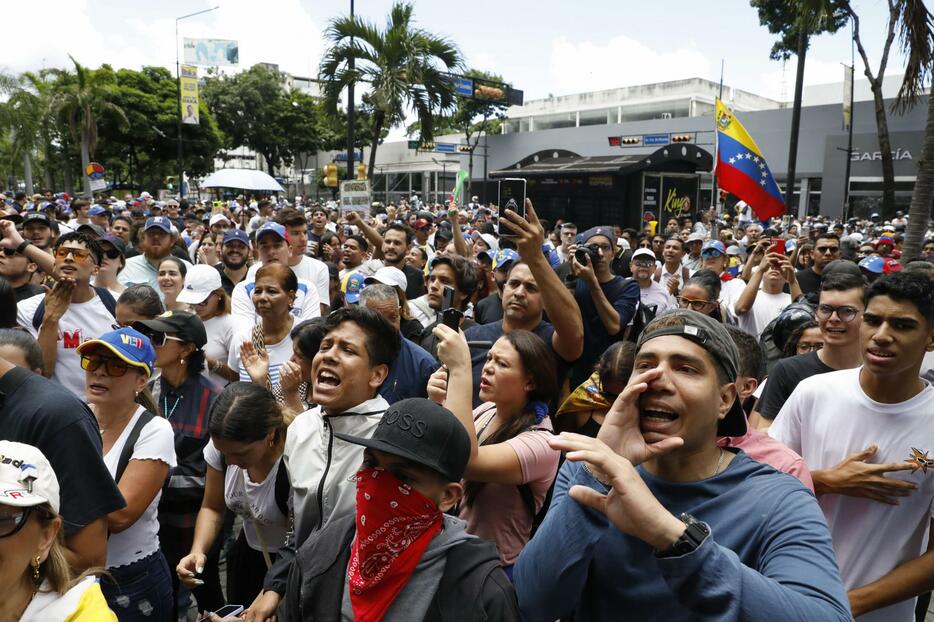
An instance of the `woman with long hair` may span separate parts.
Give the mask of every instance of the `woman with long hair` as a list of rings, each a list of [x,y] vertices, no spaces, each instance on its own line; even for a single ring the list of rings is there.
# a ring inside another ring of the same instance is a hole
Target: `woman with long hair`
[[[555,416],[556,427],[560,431],[574,432],[596,438],[605,416],[619,394],[627,384],[634,365],[635,345],[632,341],[617,341],[605,350],[598,361],[594,373],[566,397],[559,407]]]
[[[194,251],[194,255],[193,259],[196,265],[204,265],[213,266],[220,262],[220,253],[223,237],[223,233],[215,233],[208,229],[201,236]]]
[[[481,376],[479,393],[482,404],[472,411],[472,369],[469,349],[463,335],[441,324],[433,330],[439,340],[438,353],[444,366],[430,378],[428,389],[429,398],[444,404],[466,427],[472,440],[471,457],[465,472],[465,495],[458,515],[467,522],[467,532],[496,541],[507,575],[530,537],[536,515],[540,512],[556,474],[559,463],[559,453],[549,447],[547,440],[552,434],[552,425],[548,415],[548,405],[555,395],[555,361],[545,344],[536,334],[522,330],[513,330],[499,338],[490,349]]]
[[[0,588],[4,591],[0,603],[0,620],[27,622],[116,622],[117,618],[109,608],[95,576],[89,572],[72,579],[66,558],[62,528],[63,522],[59,514],[60,500],[58,479],[48,460],[36,447],[16,442],[0,441],[0,454],[8,459],[0,463],[0,487],[5,492],[0,500]]]
[[[290,335],[296,317],[290,313],[298,288],[298,280],[290,268],[281,264],[268,264],[257,270],[252,298],[260,322],[239,334],[234,340],[228,364],[231,369],[237,370],[241,381],[257,383],[270,389],[280,402],[284,401],[280,386],[280,368],[293,356],[293,343]]]
[[[282,459],[287,426],[292,413],[279,403],[268,389],[254,383],[236,382],[226,387],[216,401],[209,426],[211,439],[203,452],[208,465],[205,493],[197,519],[191,552],[178,563],[176,571],[181,581],[189,588],[197,588],[201,581],[198,571],[206,566],[207,557],[223,527],[225,507],[242,519],[243,528],[227,556],[227,603],[250,603],[262,590],[265,573],[275,560],[278,548],[285,539],[288,523],[289,480]]]
[[[157,282],[162,293],[166,310],[187,310],[188,306],[183,303],[178,302],[177,298],[183,287],[187,269],[185,263],[176,257],[170,256],[162,260],[158,267],[158,271]]]
[[[222,387],[238,379],[239,375],[227,365],[233,340],[234,324],[231,314],[231,299],[223,287],[220,273],[211,265],[198,264],[191,267],[186,274],[184,287],[176,300],[187,305],[203,322],[207,336],[205,351],[206,372],[213,381]]]
[[[722,323],[727,316],[726,311],[718,301],[721,287],[719,276],[711,269],[700,269],[691,276],[685,283],[677,300],[680,308],[687,308],[714,318]]]
[[[290,334],[293,344],[293,354],[289,361],[285,362],[280,369],[280,386],[283,396],[284,404],[295,413],[300,413],[312,408],[311,375],[312,360],[319,349],[326,332],[325,326],[326,318],[320,317],[304,321],[294,327]]]
[[[170,310],[153,319],[135,322],[132,327],[149,337],[155,349],[155,365],[161,374],[151,382],[152,395],[161,413],[170,422],[178,464],[171,471],[159,508],[160,530],[159,536],[163,551],[170,567],[174,568],[180,559],[189,552],[194,535],[194,524],[204,491],[206,467],[202,452],[209,439],[208,426],[211,408],[221,389],[203,374],[205,357],[204,348],[207,341],[205,326],[198,316],[191,312]],[[205,585],[193,592],[199,608],[212,610],[224,603],[216,562],[204,572]],[[177,576],[172,572],[172,588],[177,593],[179,588]]]
[[[164,313],[165,309],[157,291],[148,285],[144,284],[135,284],[126,288],[117,300],[115,315],[116,322],[120,327],[131,326],[134,321],[152,319]]]
[[[139,404],[136,397],[144,390],[154,368],[156,355],[148,337],[131,328],[122,328],[81,344],[77,349],[85,374],[87,400],[101,430],[104,461],[126,502],[126,507],[108,514],[107,573],[102,580],[102,589],[109,605],[122,621],[141,622],[147,620],[165,622],[171,619],[173,599],[169,567],[159,545],[159,503],[170,468],[177,466],[171,424]]]
[[[98,240],[102,252],[97,274],[94,279],[94,287],[103,287],[111,291],[115,296],[119,296],[126,288],[119,282],[117,277],[126,265],[125,251],[126,247],[121,237],[109,233]]]

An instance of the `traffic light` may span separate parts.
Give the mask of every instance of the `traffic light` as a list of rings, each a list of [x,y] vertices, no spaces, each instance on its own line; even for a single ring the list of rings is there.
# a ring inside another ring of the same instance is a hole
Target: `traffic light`
[[[671,134],[671,143],[686,142],[693,142],[694,138],[694,134]]]
[[[473,151],[473,147],[469,145],[458,145],[457,149],[459,153],[469,153]]]
[[[366,179],[366,165],[363,163],[359,163],[357,166],[357,174],[356,179],[361,181]]]
[[[337,174],[338,170],[337,165],[333,163],[329,163],[324,166],[325,180],[325,186],[330,187],[338,187],[338,179]]]

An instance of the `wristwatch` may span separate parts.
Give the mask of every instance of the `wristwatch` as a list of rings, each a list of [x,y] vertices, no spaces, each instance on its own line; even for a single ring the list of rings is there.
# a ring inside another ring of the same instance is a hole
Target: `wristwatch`
[[[23,253],[27,247],[31,245],[31,243],[29,240],[25,240],[19,244],[16,248],[15,250],[17,254],[23,254]]]
[[[656,557],[662,558],[669,557],[679,557],[690,553],[697,549],[710,534],[710,529],[706,524],[697,520],[691,515],[687,513],[682,513],[679,518],[686,526],[686,529],[679,539],[666,549],[662,551],[656,552]]]

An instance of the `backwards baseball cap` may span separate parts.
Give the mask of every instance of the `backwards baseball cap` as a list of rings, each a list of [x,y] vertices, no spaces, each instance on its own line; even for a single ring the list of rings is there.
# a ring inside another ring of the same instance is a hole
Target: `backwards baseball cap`
[[[365,275],[359,272],[349,273],[344,277],[341,285],[341,289],[344,294],[346,302],[353,304],[359,302],[359,294],[365,286]]]
[[[103,334],[98,338],[83,342],[77,349],[77,353],[81,355],[95,347],[102,347],[110,351],[129,365],[140,368],[145,372],[147,376],[151,376],[155,365],[156,354],[149,338],[137,329],[126,327]]]
[[[217,269],[212,266],[203,264],[197,264],[188,269],[181,292],[177,295],[177,301],[186,304],[194,305],[203,303],[212,293],[222,287],[221,277]]]
[[[144,227],[144,231],[147,231],[153,228],[158,228],[167,233],[171,233],[172,228],[172,224],[169,218],[161,216],[154,217],[151,217],[146,220]]]
[[[272,233],[278,236],[287,243],[289,240],[287,232],[283,225],[273,222],[265,223],[257,229],[255,237],[257,242],[262,235]]]
[[[175,335],[187,343],[193,343],[199,348],[203,347],[207,342],[206,330],[202,321],[196,314],[185,311],[170,310],[151,320],[140,320],[133,323],[133,327],[143,333],[150,333],[155,332]]]
[[[704,256],[717,256],[726,254],[726,249],[724,243],[718,240],[709,240],[703,244],[701,255]]]
[[[401,457],[431,469],[442,475],[448,481],[454,482],[462,480],[470,455],[470,440],[464,427],[450,411],[429,399],[421,398],[408,398],[395,403],[384,413],[371,438],[364,438],[336,432],[336,437],[346,442],[381,451]]]
[[[739,367],[739,355],[735,344],[729,333],[722,323],[706,315],[687,309],[676,309],[667,312],[650,322],[643,331],[637,344],[637,353],[648,340],[658,337],[671,335],[681,337],[693,342],[707,351],[724,372],[728,382],[735,382]],[[737,396],[726,416],[719,421],[717,432],[718,436],[742,436],[747,432],[746,415]]]
[[[56,475],[48,460],[40,450],[34,446],[12,441],[2,440],[0,444],[0,505],[25,508],[48,504],[57,515],[60,507],[60,489]]]
[[[241,229],[233,228],[227,230],[223,236],[222,245],[226,244],[233,241],[237,241],[242,242],[245,246],[250,246],[250,240],[248,234]]]
[[[375,283],[380,283],[396,287],[404,292],[407,287],[407,279],[404,272],[398,268],[388,266],[378,269],[372,276],[365,277],[364,282],[365,286]]]

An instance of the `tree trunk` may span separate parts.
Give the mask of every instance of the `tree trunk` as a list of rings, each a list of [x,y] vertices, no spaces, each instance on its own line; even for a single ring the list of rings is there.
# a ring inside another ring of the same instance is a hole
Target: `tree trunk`
[[[29,151],[27,150],[23,156],[25,191],[28,195],[32,195],[34,193],[33,182],[33,174],[31,158]]]
[[[924,232],[931,216],[931,208],[934,197],[934,84],[928,99],[928,111],[921,157],[918,161],[917,176],[908,214],[909,220],[903,251],[905,261],[919,256]]]
[[[371,146],[371,151],[369,155],[369,162],[367,174],[369,180],[372,188],[374,177],[376,155],[379,142],[379,139],[385,118],[385,113],[381,110],[377,108],[374,114],[374,134]]]
[[[884,220],[893,217],[895,206],[894,181],[894,164],[887,121],[887,116],[882,91],[882,84],[880,80],[870,85],[874,98],[877,131],[881,155],[881,161],[883,181],[883,196],[881,214]]]
[[[73,168],[72,170],[73,162],[69,157],[64,156],[63,177],[65,192],[70,196],[75,197],[73,175]]]
[[[87,199],[92,199],[93,195],[90,186],[90,179],[86,172],[86,170],[90,162],[89,147],[89,132],[84,128],[81,129],[81,174],[83,181],[84,194]]]
[[[55,187],[52,172],[53,164],[51,151],[49,142],[45,142],[43,146],[44,152],[44,170],[45,190],[54,190]]]

